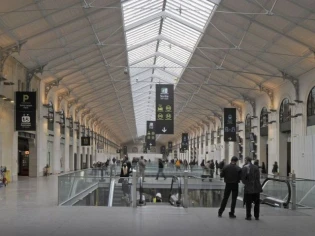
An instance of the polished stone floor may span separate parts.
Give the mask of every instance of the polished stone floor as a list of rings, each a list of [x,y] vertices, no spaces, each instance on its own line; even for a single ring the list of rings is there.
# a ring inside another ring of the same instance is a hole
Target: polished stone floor
[[[21,235],[27,236],[48,235],[54,236],[61,235],[113,235],[130,236],[134,235],[141,236],[186,235],[200,236],[204,235],[247,236],[251,235],[260,236],[307,236],[314,235],[315,229],[315,210],[302,210],[296,211],[277,209],[262,206],[261,221],[244,221],[245,209],[237,209],[237,218],[232,220],[227,217],[227,212],[224,213],[223,218],[217,218],[217,208],[174,208],[170,206],[154,206],[150,205],[136,209],[119,207],[114,208],[98,207],[57,207],[57,176],[36,178],[20,178],[19,182],[11,183],[8,187],[0,189],[0,235],[10,236]]]

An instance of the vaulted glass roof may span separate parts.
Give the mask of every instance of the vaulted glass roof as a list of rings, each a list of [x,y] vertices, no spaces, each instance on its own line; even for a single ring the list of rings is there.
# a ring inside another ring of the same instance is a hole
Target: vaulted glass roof
[[[146,131],[146,120],[155,120],[155,83],[170,83],[176,86],[199,42],[207,25],[210,20],[215,9],[220,0],[122,0],[122,9],[128,57],[128,65],[137,129],[137,136],[145,135]]]

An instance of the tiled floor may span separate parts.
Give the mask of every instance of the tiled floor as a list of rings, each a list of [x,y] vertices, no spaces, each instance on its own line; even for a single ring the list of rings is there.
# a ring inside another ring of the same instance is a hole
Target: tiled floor
[[[23,178],[18,182],[12,183],[6,188],[0,188],[0,236],[14,236],[21,235],[26,236],[49,235],[53,236],[66,235],[113,235],[130,236],[135,235],[140,236],[187,235],[199,236],[204,235],[262,236],[291,236],[295,235],[302,236],[313,236],[315,231],[315,210],[293,211],[262,207],[261,221],[253,221],[249,222],[244,220],[245,209],[237,209],[237,219],[232,220],[227,217],[227,212],[224,213],[223,218],[217,218],[217,209],[197,208],[175,208],[168,206],[152,206],[138,207],[137,209],[129,208],[83,207],[57,207],[57,176],[51,176],[47,178]]]

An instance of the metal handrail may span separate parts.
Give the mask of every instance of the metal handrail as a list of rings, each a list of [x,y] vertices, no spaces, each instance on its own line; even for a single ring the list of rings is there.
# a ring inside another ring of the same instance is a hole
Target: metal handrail
[[[178,200],[176,201],[176,205],[179,206],[180,206],[182,202],[181,199],[182,192],[181,185],[181,179],[179,177],[175,176],[173,176],[172,179],[170,192],[169,197],[169,202],[171,202],[171,199],[173,188],[174,181],[175,183],[177,180],[178,186]]]
[[[283,206],[286,208],[288,208],[290,203],[291,197],[291,186],[289,181],[288,180],[284,180],[273,178],[267,178],[263,181],[262,185],[262,189],[265,186],[268,181],[270,181],[281,182],[286,183],[286,184],[288,188],[288,196],[286,202],[283,203]]]
[[[114,190],[115,184],[115,179],[111,179],[110,184],[110,186],[108,198],[108,207],[112,207],[113,201]]]

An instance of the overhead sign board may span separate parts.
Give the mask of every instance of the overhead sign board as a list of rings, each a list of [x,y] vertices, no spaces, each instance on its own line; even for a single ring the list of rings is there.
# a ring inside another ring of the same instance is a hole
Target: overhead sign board
[[[163,146],[165,145],[161,146],[161,154],[165,154],[166,150],[165,146]]]
[[[174,134],[174,85],[172,84],[157,84],[156,87],[156,134]]]
[[[168,142],[168,152],[172,152],[172,142]]]
[[[182,146],[183,150],[187,150],[188,148],[189,143],[188,140],[188,133],[182,133],[182,139],[181,148]]]
[[[15,127],[16,131],[36,131],[36,92],[16,92],[15,95],[16,106],[15,113]]]
[[[147,128],[146,139],[146,143],[147,147],[156,146],[156,135],[155,131],[156,123],[155,121],[147,121]]]
[[[236,108],[224,108],[224,141],[227,142],[236,142]]]

